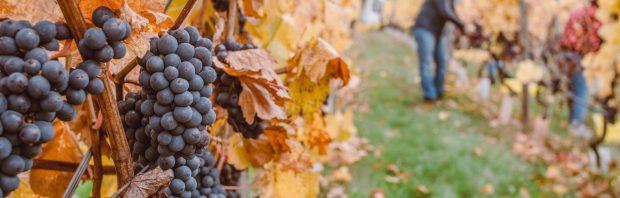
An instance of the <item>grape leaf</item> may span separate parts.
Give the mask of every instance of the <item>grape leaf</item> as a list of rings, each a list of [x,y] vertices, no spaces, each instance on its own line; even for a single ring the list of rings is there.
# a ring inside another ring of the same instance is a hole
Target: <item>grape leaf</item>
[[[172,180],[173,174],[173,170],[170,169],[165,171],[159,167],[153,169],[138,175],[133,178],[130,184],[123,197],[132,198],[144,198],[149,197],[159,191],[160,188],[167,184]]]
[[[55,129],[55,136],[53,140],[43,146],[43,151],[37,159],[41,159],[58,161],[76,163],[80,162],[82,155],[76,138],[65,123],[60,121],[54,121],[53,125]],[[35,169],[30,171],[30,185],[35,193],[45,196],[52,197],[61,197],[68,184],[73,176],[73,172],[67,172]]]
[[[240,81],[243,89],[239,97],[239,105],[244,109],[243,113],[244,117],[248,123],[253,123],[255,115],[264,120],[279,119],[286,119],[287,117],[283,107],[286,101],[290,100],[287,88],[284,86],[272,67],[276,64],[275,60],[263,49],[255,49],[253,50],[245,50],[232,52],[227,56],[226,60],[228,64],[220,62],[218,59],[214,59],[214,65],[219,68],[223,69],[228,74],[237,77]]]
[[[243,139],[241,135],[237,133],[229,137],[228,142],[227,150],[228,162],[234,165],[238,169],[244,169],[250,166],[257,167],[261,167],[274,159],[275,153],[274,149],[268,140],[263,136],[258,139]]]
[[[282,166],[278,164],[274,164],[271,170],[261,178],[263,182],[267,183],[266,188],[262,188],[261,195],[260,197],[271,197],[282,198],[289,197],[310,198],[317,197],[319,192],[319,185],[318,174],[311,172],[298,172],[287,170]]]

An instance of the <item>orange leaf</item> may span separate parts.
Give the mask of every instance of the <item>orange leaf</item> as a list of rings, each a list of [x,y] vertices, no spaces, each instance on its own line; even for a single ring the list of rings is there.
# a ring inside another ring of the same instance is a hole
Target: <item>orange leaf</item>
[[[335,49],[327,42],[320,38],[314,38],[296,53],[294,57],[289,60],[289,70],[294,71],[301,72],[308,76],[314,83],[327,76],[341,79],[345,86],[349,80],[349,72],[347,64],[342,59]],[[296,70],[293,68],[299,68],[302,70]]]
[[[52,141],[44,145],[43,150],[38,159],[52,160],[65,162],[78,163],[81,159],[81,153],[77,141],[65,123],[60,121],[55,121],[53,125],[55,129],[55,136]],[[46,196],[53,197],[61,197],[73,175],[73,173],[69,172],[35,169],[30,171],[30,185],[35,193]]]
[[[259,14],[258,14],[256,5],[262,3],[262,0],[243,0],[243,11],[245,16],[248,17],[259,17]]]
[[[52,21],[59,20],[63,18],[62,13],[56,1],[42,0],[5,0],[0,2],[0,19],[5,17],[17,20],[27,20],[33,23],[44,19]]]
[[[267,139],[270,143],[276,152],[277,153],[281,153],[286,152],[290,150],[290,148],[286,142],[286,141],[288,137],[286,129],[283,128],[285,127],[277,126],[270,126],[265,129],[263,133],[267,138]]]
[[[276,60],[264,49],[250,49],[244,50],[236,51],[229,53],[225,60],[229,65],[231,69],[242,72],[249,71],[254,72],[258,72],[262,69],[268,69],[272,67],[277,64]],[[268,77],[273,77],[272,75]]]
[[[275,152],[269,141],[264,138],[257,139],[244,139],[243,142],[247,153],[251,153],[249,160],[252,165],[256,167],[260,167],[270,161],[274,158]]]

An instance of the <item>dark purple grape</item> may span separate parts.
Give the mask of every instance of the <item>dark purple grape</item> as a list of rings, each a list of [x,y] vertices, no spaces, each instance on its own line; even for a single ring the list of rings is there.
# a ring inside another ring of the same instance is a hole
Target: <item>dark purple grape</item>
[[[25,91],[28,85],[28,78],[22,73],[13,73],[7,77],[8,86],[9,90],[10,90],[15,93],[21,93]]]
[[[186,43],[180,43],[176,51],[176,53],[180,58],[183,61],[187,61],[193,58],[195,54],[195,50],[193,45]]]
[[[58,93],[54,91],[50,91],[46,98],[40,101],[40,106],[43,111],[50,112],[54,112],[58,111],[62,108],[63,104],[62,98],[61,97]]]
[[[186,79],[180,78],[178,78],[171,81],[170,85],[170,89],[173,93],[177,94],[185,92],[189,89],[189,83]]]
[[[70,121],[74,119],[76,115],[76,109],[71,104],[64,102],[62,108],[58,111],[56,117],[63,121]]]
[[[106,44],[106,37],[102,29],[100,28],[89,28],[84,34],[85,46],[92,50],[97,50],[103,48]]]
[[[40,130],[36,125],[32,124],[25,124],[23,128],[20,130],[19,135],[21,141],[27,144],[31,144],[30,145],[37,143],[40,140],[41,134]]]
[[[17,46],[14,39],[10,37],[5,36],[1,36],[3,37],[0,37],[0,55],[13,55],[17,54],[18,51]]]
[[[185,143],[182,137],[183,136],[177,135],[179,136],[173,136],[172,142],[168,145],[168,147],[171,151],[175,152],[179,152],[180,151],[185,147]]]
[[[174,178],[176,179],[172,179],[172,180],[170,183],[169,187],[172,193],[176,195],[181,194],[185,191],[185,183],[180,179]],[[1,180],[1,176],[0,178]]]
[[[176,54],[172,53],[165,56],[163,60],[164,61],[164,65],[168,67],[173,66],[178,66],[181,62],[181,61],[180,57]]]
[[[67,102],[70,104],[75,105],[79,105],[84,103],[86,99],[86,92],[82,89],[75,89],[69,88],[68,90],[67,88],[65,95],[66,93]]]
[[[158,163],[161,169],[166,170],[173,168],[175,164],[175,160],[174,156],[165,156],[167,157],[160,156],[158,160]]]
[[[159,56],[151,56],[146,63],[146,71],[148,71],[150,73],[163,72],[165,67],[164,62]]]
[[[174,118],[177,122],[181,123],[185,123],[190,121],[192,116],[192,112],[191,107],[175,107],[173,112]]]
[[[7,139],[3,137],[0,137],[0,159],[4,159],[8,157],[11,154],[12,150],[12,146],[11,142]]]
[[[34,59],[40,62],[40,63],[44,63],[48,61],[48,56],[44,49],[40,48],[33,48],[25,54],[24,59],[26,60],[30,59]]]
[[[210,39],[206,38],[201,38],[197,40],[195,44],[196,47],[203,47],[209,50],[209,52],[212,48],[213,43],[212,42]]]
[[[2,123],[3,128],[5,132],[12,133],[17,133],[22,126],[23,124],[23,119],[22,114],[19,113],[11,110],[6,111],[0,115],[0,120]]]
[[[38,35],[36,31],[30,28],[27,28],[19,30],[15,36],[15,41],[18,47],[23,50],[27,51],[37,47],[39,45],[40,41],[39,35]]]
[[[168,88],[162,90],[157,92],[156,96],[157,100],[157,103],[164,105],[168,105],[171,104],[174,100],[174,93]]]
[[[104,45],[103,47],[95,51],[94,55],[93,56],[94,60],[98,62],[108,62],[113,59],[114,55],[114,51],[110,45]]]
[[[57,61],[49,61],[42,65],[42,74],[49,82],[53,83],[57,83],[61,82],[65,79],[64,78],[68,76],[67,72],[62,64]]]
[[[40,138],[39,143],[44,143],[48,142],[53,139],[54,135],[54,128],[51,124],[50,122],[40,121],[36,121],[32,123],[35,124],[39,129],[41,133],[41,137]]]
[[[9,176],[15,176],[19,173],[24,171],[25,165],[23,158],[17,155],[10,155],[10,156],[3,160],[1,164],[1,169],[3,174]],[[0,183],[1,185],[1,180]]]
[[[126,45],[121,41],[115,41],[117,42],[112,42],[111,45],[112,48],[114,53],[113,58],[116,59],[120,59],[124,57],[126,55],[127,51]]]
[[[63,40],[71,38],[72,36],[71,32],[67,24],[59,21],[60,22],[55,22],[56,32],[57,33],[55,37],[58,40]]]
[[[193,97],[191,93],[187,91],[182,93],[181,93],[174,96],[174,104],[177,106],[185,107],[191,105],[193,101]]]
[[[107,20],[106,20],[102,28],[108,40],[113,41],[120,41],[124,38],[126,33],[126,29],[125,25],[122,20],[115,18],[111,18]]]
[[[176,30],[170,31],[170,34],[178,41],[176,42],[180,44],[183,43],[189,43],[190,41],[190,36],[188,32],[186,30],[182,29],[178,29]]]
[[[199,59],[202,62],[203,66],[211,66],[212,64],[212,56],[211,51],[204,47],[198,47],[196,48],[195,49],[195,53],[194,57]]]
[[[157,51],[162,54],[165,55],[176,52],[177,48],[178,48],[178,44],[176,40],[173,36],[169,35],[165,35],[158,39],[157,44]]]
[[[38,34],[40,38],[40,42],[43,43],[47,43],[51,41],[55,38],[57,33],[55,24],[51,22],[46,20],[44,20],[37,22],[33,27],[33,28]]]
[[[34,75],[38,74],[41,70],[41,66],[40,62],[34,59],[30,59],[26,61],[25,60],[23,67],[24,72],[25,72],[30,75]]]
[[[58,40],[54,39],[52,39],[52,40],[42,45],[42,47],[49,51],[58,51],[60,48],[60,44]]]
[[[187,128],[183,134],[184,141],[186,142],[186,143],[191,145],[196,144],[200,141],[202,133],[196,128]]]
[[[90,49],[86,46],[86,40],[83,39],[78,42],[78,50],[79,52],[84,58],[89,59],[93,57],[95,53],[95,51]]]
[[[10,57],[12,58],[8,58],[4,64],[4,71],[6,75],[9,75],[15,73],[19,73],[23,72],[24,67],[25,63],[21,58],[15,57]]]
[[[164,74],[165,78],[169,81],[171,81],[179,77],[179,73],[177,68],[175,67],[166,67],[165,71],[164,69]]]
[[[104,90],[104,85],[102,80],[98,78],[97,78],[90,80],[86,89],[90,94],[97,95],[102,94]]]
[[[87,87],[90,80],[88,75],[84,70],[80,69],[76,69],[72,71],[71,72],[69,78],[69,86],[75,89],[83,89]]]
[[[175,129],[178,125],[178,123],[174,118],[173,113],[169,112],[168,112],[164,114],[161,119],[161,124],[162,128],[166,129],[167,130],[171,130]]]
[[[214,83],[217,78],[217,74],[215,70],[211,67],[203,67],[203,69],[198,75],[202,78],[205,83]]]
[[[84,70],[88,75],[89,80],[90,79],[94,79],[98,77],[100,75],[101,69],[98,62],[91,60],[87,60],[83,62],[78,66],[78,69]]]
[[[185,61],[178,65],[179,75],[182,79],[183,78],[188,81],[193,79],[193,76],[196,74],[194,66],[189,62]]]
[[[150,78],[149,83],[152,89],[156,91],[159,91],[164,89],[168,87],[169,86],[169,82],[164,76],[163,72],[157,72],[153,74],[152,74]]]
[[[111,18],[115,17],[115,15],[114,13],[111,9],[107,7],[101,6],[94,10],[92,14],[92,20],[94,24],[98,27],[103,27],[106,21]]]
[[[30,97],[37,99],[42,99],[48,96],[49,93],[51,89],[51,86],[49,82],[43,77],[39,75],[38,75],[31,77],[29,80],[28,93]]]
[[[27,113],[30,108],[31,104],[30,98],[26,95],[24,94],[12,94],[7,98],[8,102],[8,108],[9,110],[13,110],[24,114]]]

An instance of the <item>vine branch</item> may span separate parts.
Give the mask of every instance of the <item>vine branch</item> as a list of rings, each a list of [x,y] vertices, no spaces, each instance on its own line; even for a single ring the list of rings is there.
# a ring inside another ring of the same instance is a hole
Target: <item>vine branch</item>
[[[234,37],[235,25],[237,22],[237,1],[233,0],[229,2],[228,15],[228,19],[226,39],[233,39]]]
[[[122,126],[120,117],[114,96],[113,89],[113,83],[108,77],[107,72],[102,72],[101,78],[104,85],[104,92],[100,95],[96,96],[98,106],[102,113],[104,122],[103,123],[103,128],[109,138],[112,149],[112,158],[115,165],[117,176],[117,181],[120,186],[126,183],[130,180],[134,173],[132,159],[131,159],[129,146]],[[64,16],[76,42],[80,40],[87,28],[84,18],[78,7],[76,0],[57,0],[58,4]]]

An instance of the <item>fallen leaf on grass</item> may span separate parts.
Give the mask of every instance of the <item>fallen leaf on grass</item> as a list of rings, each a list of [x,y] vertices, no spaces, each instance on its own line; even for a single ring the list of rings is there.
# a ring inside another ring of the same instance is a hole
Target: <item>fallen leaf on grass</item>
[[[523,198],[529,198],[530,196],[530,195],[528,190],[524,188],[520,188],[519,191],[519,195]]]
[[[425,194],[425,195],[430,193],[430,191],[426,186],[422,185],[417,185],[416,187],[416,191],[420,193]]]
[[[563,186],[565,185],[558,184],[554,184],[556,185],[553,185],[552,189],[553,193],[560,196],[566,194],[568,191],[567,187]]]
[[[473,148],[472,152],[475,156],[479,157],[483,155],[483,150],[477,147]]]
[[[562,176],[562,175],[558,167],[553,165],[550,165],[545,173],[545,177],[548,179],[553,180],[557,180],[561,178]]]
[[[445,112],[443,111],[438,113],[438,118],[440,121],[444,121],[448,119],[450,117],[450,113],[449,112]]]
[[[396,176],[391,176],[387,175],[389,176],[385,176],[385,181],[389,183],[396,184],[401,183],[401,181],[400,177]]]
[[[494,188],[492,184],[488,184],[488,183],[484,185],[479,189],[479,192],[484,195],[490,195],[494,193]]]
[[[352,177],[348,168],[349,167],[343,166],[336,170],[332,175],[332,180],[335,182],[343,182],[347,183],[351,182],[352,178]]]
[[[387,165],[386,168],[388,172],[388,174],[395,175],[399,174],[400,172],[400,171],[399,167],[392,163],[391,163]]]
[[[382,189],[376,188],[374,189],[373,189],[370,195],[371,198],[386,198],[385,192]]]

